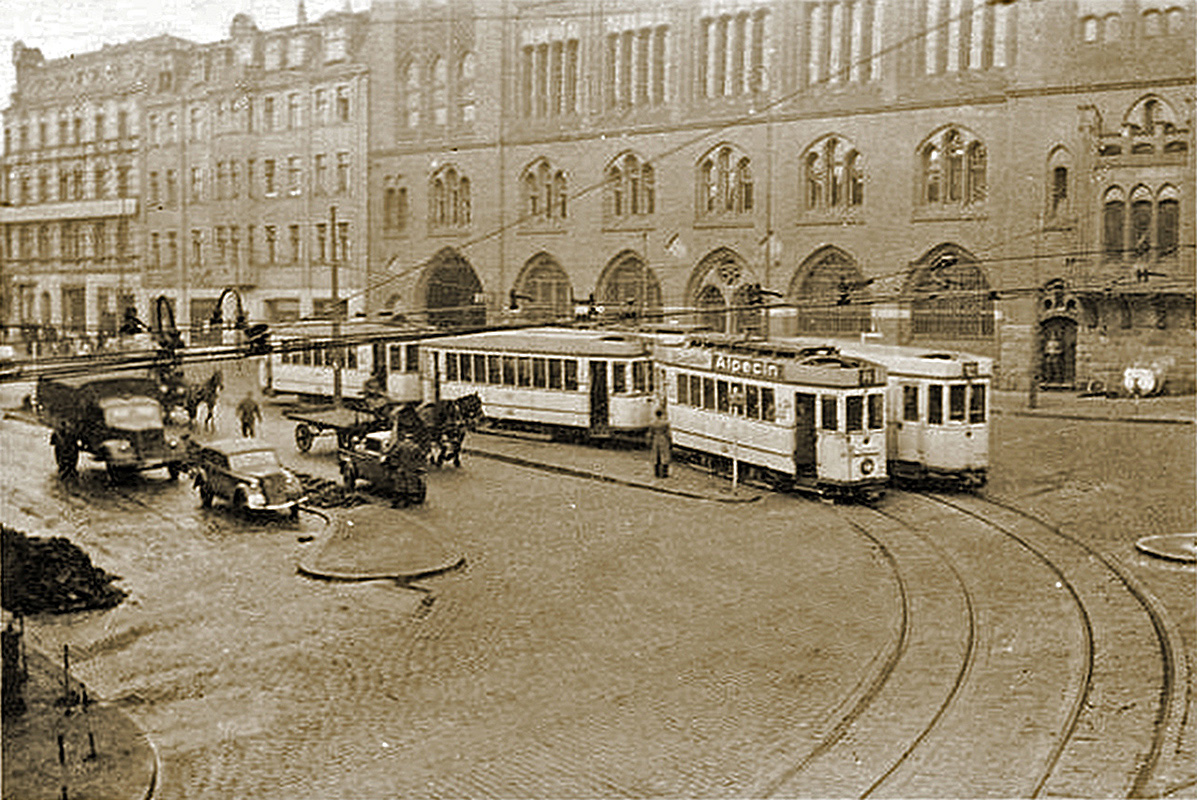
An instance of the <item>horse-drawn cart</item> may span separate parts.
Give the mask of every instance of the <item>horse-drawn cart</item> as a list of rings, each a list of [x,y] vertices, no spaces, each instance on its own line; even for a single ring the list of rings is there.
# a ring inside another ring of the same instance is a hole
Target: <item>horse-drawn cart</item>
[[[348,447],[352,441],[373,432],[387,430],[392,425],[385,414],[342,407],[320,407],[309,409],[301,409],[285,412],[283,416],[296,423],[294,438],[297,449],[302,452],[308,452],[317,436],[329,433],[335,433],[339,447]]]

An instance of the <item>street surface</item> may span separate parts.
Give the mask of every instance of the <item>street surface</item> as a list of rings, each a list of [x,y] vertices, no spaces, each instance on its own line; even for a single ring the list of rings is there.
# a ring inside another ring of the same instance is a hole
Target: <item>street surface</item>
[[[75,673],[96,695],[125,709],[149,732],[162,760],[158,797],[404,797],[835,796],[996,796],[1194,793],[1195,725],[1188,710],[1195,634],[1193,568],[1147,558],[1133,548],[1139,536],[1195,530],[1192,428],[994,416],[993,477],[988,492],[1055,524],[1126,571],[1157,602],[1177,655],[1165,669],[1149,619],[1100,563],[1028,521],[1002,518],[1028,545],[922,497],[894,491],[874,512],[773,493],[747,503],[716,503],[530,469],[466,453],[462,468],[430,471],[428,504],[407,513],[437,530],[467,558],[465,567],[406,586],[388,580],[343,584],[298,575],[295,564],[326,530],[319,516],[241,518],[223,506],[203,510],[186,477],[174,484],[161,470],[116,487],[84,458],[78,483],[67,486],[56,478],[47,430],[15,419],[0,423],[0,513],[6,523],[39,535],[69,535],[131,593],[115,610],[30,621],[31,645],[48,653],[70,643]],[[301,456],[278,406],[266,403],[264,432],[290,467],[333,479],[337,474],[331,436]],[[233,435],[238,388],[234,375],[211,435]],[[1159,731],[1160,685],[1170,668],[1177,677]]]

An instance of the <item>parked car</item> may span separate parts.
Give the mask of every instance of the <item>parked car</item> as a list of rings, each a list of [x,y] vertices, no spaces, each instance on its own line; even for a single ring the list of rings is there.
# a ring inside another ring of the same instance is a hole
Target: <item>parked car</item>
[[[375,490],[390,497],[395,505],[419,504],[425,502],[426,492],[425,466],[422,457],[417,450],[407,457],[393,454],[389,459],[391,431],[377,431],[352,440],[348,445],[338,449],[338,459],[346,491],[354,491],[358,480],[364,480]]]
[[[219,497],[237,508],[246,510],[289,511],[292,518],[297,518],[300,504],[307,500],[302,484],[296,475],[280,465],[274,447],[260,440],[251,439],[226,439],[200,445],[194,458],[195,486],[199,492],[203,507],[210,507],[214,498]]]

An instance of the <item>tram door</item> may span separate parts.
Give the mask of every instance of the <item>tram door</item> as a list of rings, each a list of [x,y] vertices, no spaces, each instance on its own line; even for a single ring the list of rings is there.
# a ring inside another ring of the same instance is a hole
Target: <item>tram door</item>
[[[593,433],[604,433],[608,430],[609,420],[607,378],[607,361],[591,361],[589,363],[590,393],[590,428]]]
[[[372,345],[372,359],[371,374],[378,376],[381,381],[383,386],[387,386],[387,359],[386,344],[381,342],[374,342]]]
[[[794,457],[796,469],[800,472],[815,465],[816,457],[815,395],[806,393],[795,393],[795,442]]]

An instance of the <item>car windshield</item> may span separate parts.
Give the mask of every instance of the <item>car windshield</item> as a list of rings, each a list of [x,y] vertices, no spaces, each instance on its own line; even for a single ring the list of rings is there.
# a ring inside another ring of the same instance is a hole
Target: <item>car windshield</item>
[[[111,398],[101,402],[105,423],[110,427],[130,431],[158,429],[163,427],[160,408],[154,401],[144,398],[131,399]]]
[[[275,453],[270,450],[259,450],[230,455],[229,460],[230,468],[235,471],[258,474],[273,472],[279,470],[279,464]]]

